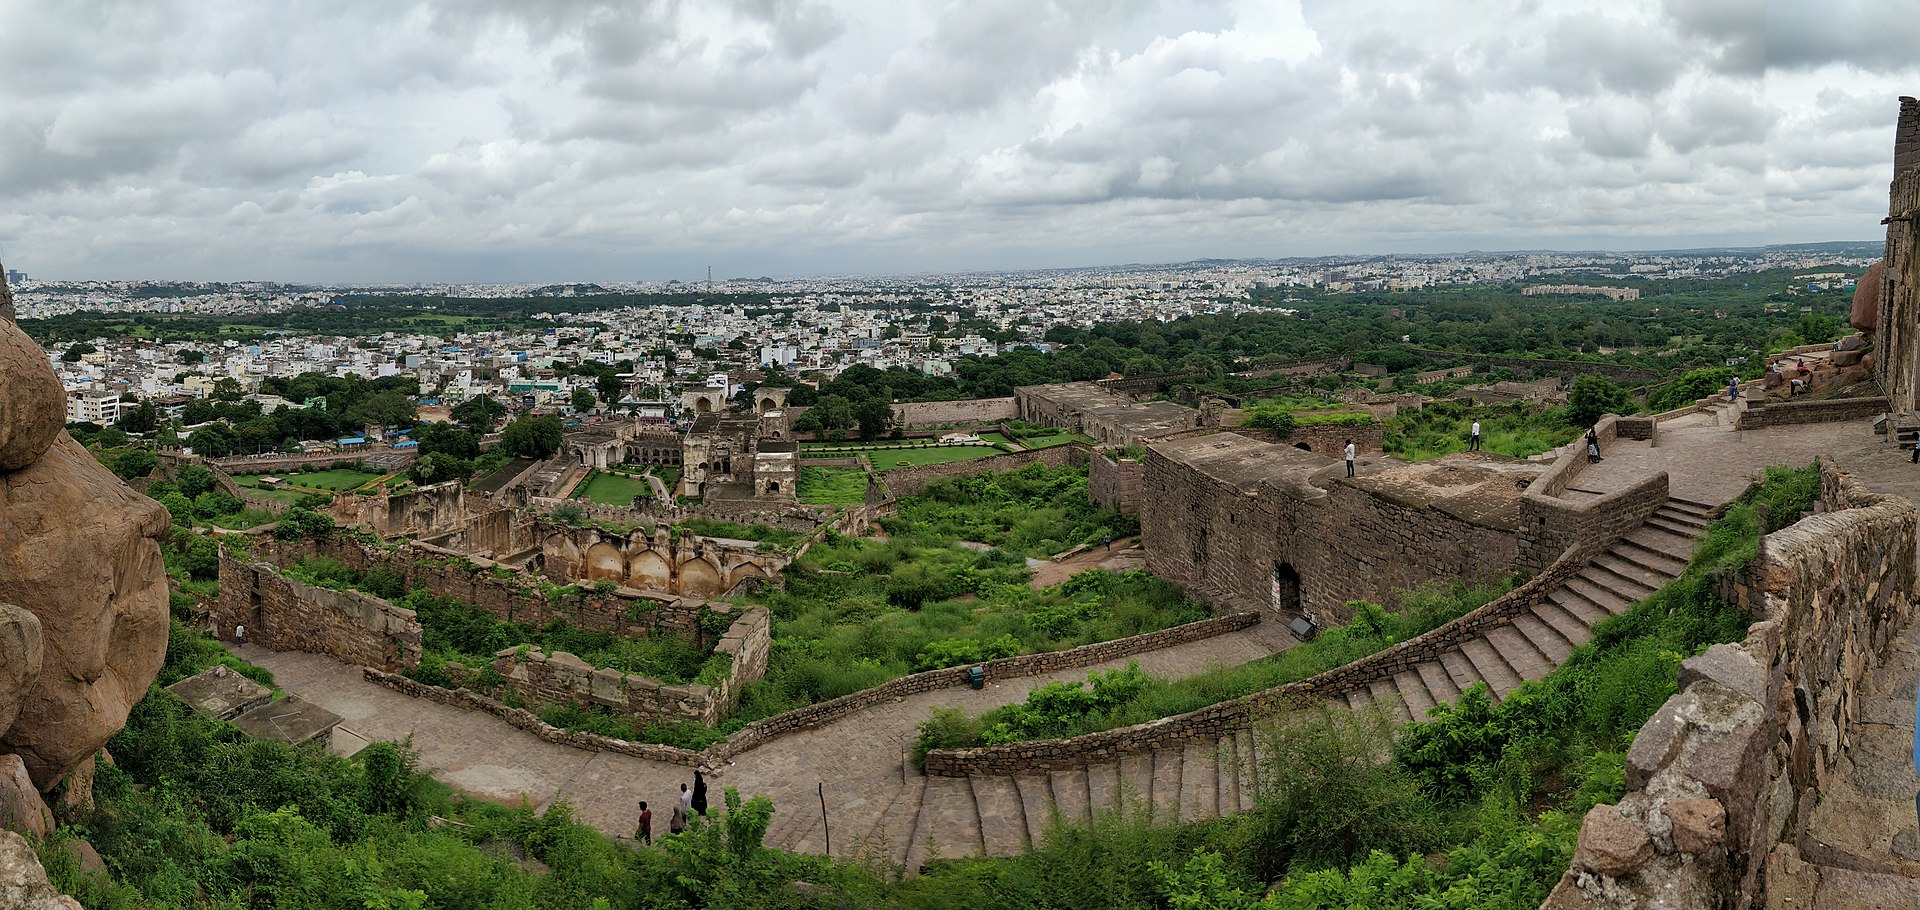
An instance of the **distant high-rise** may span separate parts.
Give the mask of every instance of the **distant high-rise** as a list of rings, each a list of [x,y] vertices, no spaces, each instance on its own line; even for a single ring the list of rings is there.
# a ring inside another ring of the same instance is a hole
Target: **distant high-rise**
[[[24,282],[28,280],[29,276],[25,273],[18,270],[8,269],[5,274],[7,283],[11,285],[16,285]]]

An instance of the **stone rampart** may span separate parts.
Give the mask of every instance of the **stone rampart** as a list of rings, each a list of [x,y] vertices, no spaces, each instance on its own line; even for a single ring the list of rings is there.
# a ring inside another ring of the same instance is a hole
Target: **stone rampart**
[[[953,425],[990,424],[1012,419],[1016,416],[1014,397],[1002,397],[951,401],[897,403],[892,406],[896,420],[902,428],[914,428]]]
[[[1232,427],[1228,431],[1247,437],[1286,445],[1334,460],[1343,460],[1345,443],[1350,439],[1355,446],[1357,455],[1378,455],[1384,452],[1384,429],[1377,421],[1361,426],[1321,425],[1297,426],[1284,437],[1277,430],[1249,427]]]
[[[345,493],[335,494],[329,510],[336,522],[344,526],[363,528],[384,537],[401,536],[429,536],[446,532],[465,525],[470,517],[464,497],[465,485],[458,481],[447,481],[393,495],[383,491],[367,495]]]
[[[1891,403],[1887,397],[1876,396],[1860,398],[1821,400],[1793,400],[1777,402],[1750,399],[1738,417],[1737,429],[1744,430],[1775,426],[1846,421],[1882,415],[1888,412]]]
[[[379,598],[352,591],[338,591],[312,586],[280,575],[271,564],[241,562],[223,549],[219,566],[219,596],[210,609],[216,637],[233,641],[237,626],[244,626],[246,640],[276,651],[297,651],[324,654],[342,662],[396,672],[417,667],[421,656],[421,629],[413,611],[397,607]]]
[[[1089,497],[1096,507],[1116,510],[1125,515],[1135,516],[1139,515],[1140,499],[1145,468],[1139,460],[1122,456],[1114,458],[1102,452],[1089,460]]]
[[[1721,580],[1722,592],[1752,605],[1756,619],[1742,643],[1717,645],[1679,665],[1679,689],[1640,730],[1626,757],[1627,794],[1617,806],[1598,805],[1587,815],[1573,863],[1545,905],[1560,910],[1646,906],[1807,906],[1794,900],[1806,878],[1795,874],[1803,850],[1825,851],[1802,830],[1829,777],[1844,772],[1842,749],[1865,710],[1861,690],[1867,670],[1889,654],[1896,633],[1911,619],[1917,511],[1905,498],[1874,494],[1821,459],[1823,511],[1763,538],[1759,558],[1744,574]]]
[[[1533,483],[1521,497],[1517,535],[1517,563],[1522,570],[1540,572],[1576,543],[1584,548],[1582,558],[1590,557],[1648,518],[1669,500],[1669,477],[1662,471],[1618,490],[1578,502],[1561,498],[1589,464],[1583,445],[1577,442],[1555,459],[1550,469]],[[1603,453],[1617,438],[1617,417],[1608,414],[1594,427]]]
[[[1656,442],[1657,418],[1647,416],[1633,416],[1629,417],[1617,417],[1615,427],[1616,438]]]
[[[1069,465],[1088,466],[1092,451],[1085,443],[1074,442],[1047,448],[992,456],[966,461],[895,468],[882,473],[883,480],[893,497],[916,495],[933,481],[941,478],[970,476],[982,473],[1005,473],[1036,463],[1057,467]]]

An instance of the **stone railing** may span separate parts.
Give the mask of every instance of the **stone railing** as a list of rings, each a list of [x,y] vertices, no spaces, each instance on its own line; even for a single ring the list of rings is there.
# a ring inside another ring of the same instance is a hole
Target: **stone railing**
[[[1679,689],[1638,732],[1626,757],[1627,793],[1616,806],[1598,805],[1585,818],[1572,865],[1544,906],[1560,910],[1646,906],[1777,906],[1812,906],[1789,897],[1812,887],[1807,876],[1794,874],[1811,839],[1801,829],[1829,776],[1841,773],[1842,750],[1863,710],[1862,676],[1889,652],[1895,635],[1911,619],[1917,511],[1908,499],[1871,493],[1822,457],[1822,511],[1764,538],[1756,561],[1743,575],[1721,580],[1722,594],[1751,605],[1756,619],[1743,643],[1715,645],[1680,664]],[[1804,861],[1846,860],[1822,845]],[[1895,712],[1903,722],[1913,711],[1904,699]]]
[[[234,641],[237,627],[245,627],[245,640],[276,651],[298,651],[322,654],[346,663],[398,671],[416,668],[422,655],[422,631],[414,612],[362,593],[316,587],[282,576],[271,563],[242,563],[223,549],[219,559],[219,596],[209,611],[217,639]]]
[[[858,692],[749,723],[723,741],[698,752],[663,745],[633,743],[585,733],[571,733],[544,723],[538,716],[470,690],[428,686],[402,676],[365,669],[366,678],[406,694],[495,715],[548,741],[595,751],[611,751],[691,766],[719,764],[786,734],[819,727],[869,707],[913,694],[968,685],[969,667],[952,667],[913,674]],[[1258,614],[1234,613],[1130,637],[1056,652],[1002,658],[980,664],[987,680],[1018,678],[1080,668],[1245,629],[1260,622]]]
[[[1651,443],[1656,441],[1658,420],[1656,417],[1644,416],[1618,417],[1615,424],[1615,433],[1617,438],[1647,441]]]
[[[1540,572],[1571,547],[1581,547],[1579,559],[1590,558],[1642,523],[1669,500],[1669,477],[1662,471],[1620,489],[1578,503],[1560,498],[1588,464],[1584,445],[1576,441],[1520,498],[1518,529],[1518,564],[1523,569]],[[1608,414],[1595,427],[1603,453],[1617,437],[1617,418]]]
[[[490,668],[505,680],[500,687],[528,703],[543,705],[569,704],[604,708],[616,716],[638,724],[690,722],[714,727],[737,706],[744,688],[764,676],[770,651],[770,616],[764,607],[750,608],[729,626],[713,650],[730,658],[727,674],[711,683],[672,684],[607,668],[596,669],[575,655],[564,651],[548,652],[538,648],[510,648],[500,651]],[[472,688],[481,675],[457,664],[448,664],[447,674]],[[723,605],[712,607],[718,613],[732,609]]]
[[[1889,398],[1880,396],[1861,398],[1787,401],[1770,403],[1757,400],[1747,402],[1746,407],[1740,414],[1736,428],[1743,430],[1776,426],[1856,420],[1886,414],[1890,408]]]

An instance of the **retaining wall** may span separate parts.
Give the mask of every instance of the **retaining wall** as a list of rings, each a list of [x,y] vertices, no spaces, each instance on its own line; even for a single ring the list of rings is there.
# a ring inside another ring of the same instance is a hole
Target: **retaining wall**
[[[991,456],[967,461],[896,468],[881,473],[882,479],[894,498],[917,494],[933,481],[941,478],[971,476],[982,473],[999,473],[1012,471],[1036,463],[1057,467],[1069,465],[1086,466],[1090,462],[1092,449],[1083,443],[1074,442],[1048,448]]]
[[[949,401],[896,403],[892,406],[896,420],[902,428],[911,428],[957,424],[988,424],[1015,418],[1015,399],[1010,397]]]
[[[1560,498],[1588,466],[1584,443],[1576,441],[1521,496],[1517,533],[1517,563],[1524,571],[1541,572],[1570,547],[1581,546],[1583,560],[1606,548],[1621,535],[1641,524],[1669,500],[1669,476],[1663,471],[1623,488],[1592,499],[1575,502]],[[1594,427],[1603,453],[1617,438],[1617,417],[1608,414]]]
[[[316,587],[280,575],[271,564],[240,562],[223,549],[219,561],[219,595],[210,610],[216,638],[232,642],[237,626],[244,626],[246,640],[275,651],[299,651],[326,655],[343,662],[395,672],[417,667],[421,656],[421,629],[414,612],[362,593]]]
[[[1124,457],[1116,459],[1103,454],[1097,454],[1089,460],[1089,496],[1095,506],[1115,510],[1126,515],[1135,516],[1139,514],[1144,467],[1140,460]]]
[[[1743,430],[1777,426],[1854,420],[1882,415],[1890,410],[1889,398],[1877,397],[1825,400],[1793,400],[1769,403],[1762,400],[1749,400],[1739,416],[1737,428]]]

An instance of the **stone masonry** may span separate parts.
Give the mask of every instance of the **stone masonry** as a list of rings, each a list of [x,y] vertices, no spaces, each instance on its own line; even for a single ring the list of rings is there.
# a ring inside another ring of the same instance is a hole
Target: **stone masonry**
[[[219,595],[212,608],[212,619],[219,638],[233,640],[236,627],[244,626],[246,639],[275,650],[294,650],[322,653],[346,663],[380,668],[392,672],[417,667],[421,656],[421,628],[413,612],[361,593],[320,588],[281,576],[269,563],[243,563],[224,550],[220,556]]]

